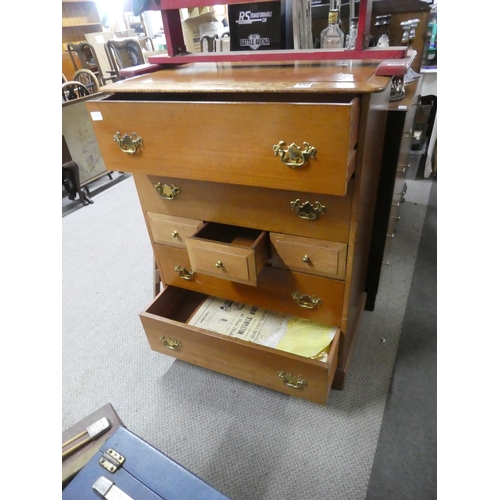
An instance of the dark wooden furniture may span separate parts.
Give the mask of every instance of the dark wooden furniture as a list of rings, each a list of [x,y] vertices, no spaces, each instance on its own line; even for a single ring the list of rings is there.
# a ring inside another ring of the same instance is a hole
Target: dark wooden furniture
[[[144,58],[141,45],[138,40],[131,38],[126,39],[116,39],[108,40],[105,44],[105,51],[112,69],[112,75],[113,81],[117,81],[123,79],[124,77],[121,73],[122,69],[133,67],[146,64]]]
[[[397,224],[401,217],[399,208],[404,199],[406,191],[406,172],[409,165],[412,138],[414,133],[413,124],[422,86],[422,79],[405,86],[405,97],[401,100],[390,103],[383,152],[380,176],[378,186],[374,222],[366,287],[367,294],[366,309],[372,311],[375,307],[376,297],[383,265],[388,265],[390,261],[389,257],[391,244],[396,234]]]

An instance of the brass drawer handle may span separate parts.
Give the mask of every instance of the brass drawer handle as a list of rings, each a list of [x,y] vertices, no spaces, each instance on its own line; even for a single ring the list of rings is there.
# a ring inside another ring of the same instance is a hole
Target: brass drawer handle
[[[306,142],[303,143],[305,149],[302,151],[300,146],[293,143],[286,149],[283,147],[286,145],[285,141],[279,141],[278,144],[273,146],[274,156],[279,156],[283,164],[292,168],[296,168],[305,164],[309,158],[314,158],[318,149]]]
[[[292,295],[293,299],[297,302],[299,306],[308,309],[314,309],[323,302],[322,300],[316,296],[302,295],[298,292],[294,292]]]
[[[306,263],[310,263],[310,258],[306,253],[302,259],[302,261]]]
[[[181,266],[177,265],[174,269],[179,275],[182,279],[189,280],[194,280],[194,272]]]
[[[160,182],[159,182],[155,184],[155,188],[163,199],[172,200],[174,200],[177,195],[179,194],[180,190],[180,188],[172,184],[170,185],[164,184]]]
[[[302,218],[308,220],[315,220],[318,216],[326,211],[326,207],[321,204],[320,202],[316,201],[314,205],[307,201],[303,203],[300,202],[300,199],[297,199],[291,202],[291,207],[297,211],[297,215]]]
[[[295,376],[291,374],[286,373],[283,371],[279,371],[278,374],[279,378],[283,379],[283,383],[288,386],[297,389],[301,389],[305,386],[307,385],[307,381],[299,375],[300,376]]]
[[[164,347],[174,350],[180,350],[182,346],[181,342],[176,339],[168,338],[166,340],[164,336],[160,337],[160,339],[161,343],[163,343]]]
[[[223,265],[223,263],[219,260],[215,263],[215,267],[218,269],[220,269]]]
[[[128,133],[123,136],[122,137],[120,132],[118,132],[113,136],[113,140],[119,144],[120,150],[128,154],[135,154],[142,145],[143,147],[143,142],[142,138],[135,133],[132,133],[129,137]]]

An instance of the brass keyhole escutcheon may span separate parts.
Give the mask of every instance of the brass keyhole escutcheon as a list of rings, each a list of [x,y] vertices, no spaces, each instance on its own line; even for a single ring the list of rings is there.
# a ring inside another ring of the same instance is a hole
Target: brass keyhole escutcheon
[[[215,265],[216,268],[219,269],[223,266],[222,262],[220,260],[216,262]]]

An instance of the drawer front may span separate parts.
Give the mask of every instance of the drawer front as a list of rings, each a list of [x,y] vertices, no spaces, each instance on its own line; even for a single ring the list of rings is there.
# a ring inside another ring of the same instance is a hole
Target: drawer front
[[[154,244],[153,250],[163,283],[218,297],[279,311],[294,316],[305,318],[325,325],[340,326],[342,319],[342,310],[345,286],[343,281],[337,280],[279,269],[266,265],[258,275],[258,286],[252,286],[222,279],[193,271],[187,251],[183,249]],[[315,299],[320,299],[320,303],[315,305]]]
[[[243,380],[287,394],[322,404],[326,404],[338,359],[339,334],[336,335],[330,347],[327,361],[320,361],[299,356],[275,349],[207,331],[187,324],[189,319],[206,297],[202,294],[179,288],[168,286],[145,311],[139,315],[152,350]],[[301,381],[300,386],[294,383],[299,377]]]
[[[399,217],[390,216],[388,226],[387,233],[388,238],[392,238],[395,236],[397,223],[399,219]]]
[[[400,199],[405,196],[407,190],[407,186],[406,177],[405,175],[399,172],[396,175],[395,179],[393,197],[395,199]]]
[[[344,243],[340,243],[275,233],[270,233],[270,239],[271,243],[272,265],[279,268],[286,269],[339,279],[345,279],[347,252],[347,245]]]
[[[238,227],[212,223],[207,223],[195,234],[187,238],[186,245],[192,270],[197,273],[205,274],[219,278],[246,284],[257,286],[257,276],[269,257],[268,233]],[[224,240],[219,242],[219,237]]]
[[[359,116],[359,101],[356,97],[350,103],[338,104],[324,103],[166,102],[102,101],[88,103],[87,109],[92,113],[94,130],[106,167],[112,170],[270,188],[278,186],[282,189],[339,195],[345,195],[348,182],[354,170]],[[126,152],[128,145],[118,142],[126,136],[129,143],[134,142]],[[100,119],[95,119],[95,112],[99,113]]]
[[[186,244],[186,238],[190,236],[200,229],[203,225],[203,221],[172,216],[150,212],[146,212],[147,218],[151,230],[152,240],[156,243],[175,246],[185,248]]]
[[[402,219],[401,218],[400,212],[400,208],[396,206],[391,206],[390,214],[390,218],[394,218],[398,220]]]
[[[349,185],[347,196],[335,196],[242,186],[229,186],[218,183],[209,183],[191,180],[134,174],[134,178],[144,212],[184,217],[233,225],[242,225],[253,228],[339,242],[347,243],[349,238],[353,184],[354,179]],[[306,219],[299,217],[297,209],[292,208],[292,203],[298,199],[302,202],[320,203],[325,209],[322,213],[318,212],[315,219]],[[163,199],[155,187],[157,184],[175,186],[179,190],[174,199]]]

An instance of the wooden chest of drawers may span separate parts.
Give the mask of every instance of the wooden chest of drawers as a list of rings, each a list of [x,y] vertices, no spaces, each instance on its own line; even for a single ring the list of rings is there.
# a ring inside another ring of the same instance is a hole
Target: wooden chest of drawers
[[[151,349],[243,380],[325,405],[331,388],[343,386],[365,297],[365,279],[389,92],[388,79],[374,76],[376,64],[299,63],[278,65],[192,64],[130,79],[105,87],[103,96],[87,104],[107,169],[133,173],[164,290],[140,315]],[[267,309],[339,328],[323,359],[313,359],[200,329],[187,323],[208,295]]]

